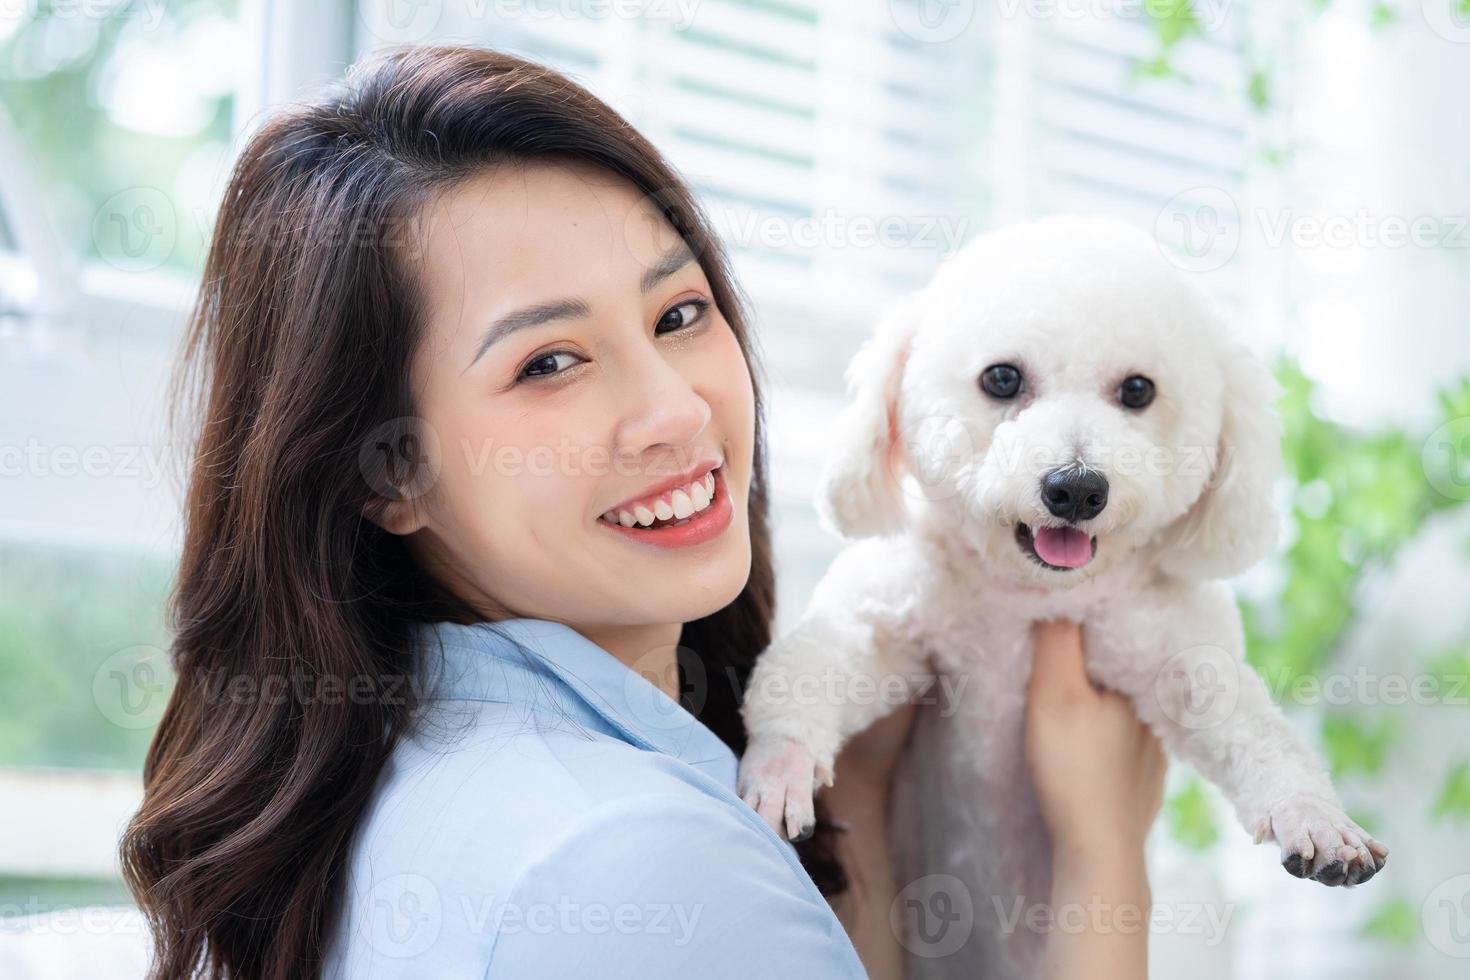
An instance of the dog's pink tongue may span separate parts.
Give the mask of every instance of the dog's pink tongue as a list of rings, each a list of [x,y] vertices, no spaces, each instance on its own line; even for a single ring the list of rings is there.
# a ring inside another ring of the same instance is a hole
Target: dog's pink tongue
[[[1066,527],[1039,527],[1033,531],[1033,545],[1038,555],[1049,564],[1067,568],[1077,568],[1086,565],[1092,556],[1090,536],[1076,528]]]

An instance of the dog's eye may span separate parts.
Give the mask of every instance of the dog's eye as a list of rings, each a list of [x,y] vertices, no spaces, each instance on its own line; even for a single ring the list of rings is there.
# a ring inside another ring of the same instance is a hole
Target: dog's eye
[[[1122,405],[1129,408],[1138,409],[1144,408],[1153,400],[1155,393],[1155,387],[1152,381],[1143,376],[1135,375],[1127,378],[1121,383],[1119,390],[1119,399]]]
[[[1015,397],[1022,388],[1022,375],[1015,366],[1008,364],[996,364],[985,369],[980,376],[980,386],[987,394],[998,399],[1009,399]]]

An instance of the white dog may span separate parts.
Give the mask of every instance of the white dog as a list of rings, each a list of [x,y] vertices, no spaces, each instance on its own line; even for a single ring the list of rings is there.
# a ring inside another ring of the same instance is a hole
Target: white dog
[[[893,834],[899,882],[953,875],[974,912],[974,930],[951,955],[911,957],[909,976],[1033,976],[1044,936],[1015,923],[1013,911],[1049,902],[1050,848],[1024,764],[1022,734],[1032,621],[1061,618],[1082,622],[1089,674],[1097,684],[1124,693],[1170,752],[1189,762],[1221,789],[1256,840],[1275,839],[1286,871],[1330,885],[1357,885],[1382,869],[1388,850],[1347,817],[1319,760],[1290,727],[1243,656],[1242,623],[1225,577],[1241,572],[1273,549],[1280,523],[1271,500],[1280,462],[1279,425],[1269,406],[1279,389],[1265,367],[1227,333],[1204,296],[1143,233],[1107,219],[1059,216],[981,236],[948,261],[921,295],[884,321],[847,370],[853,401],[844,412],[817,500],[824,521],[855,542],[837,556],[796,627],[761,654],[742,710],[751,741],[741,766],[740,793],[780,833],[798,840],[813,824],[813,793],[831,782],[834,758],[844,741],[913,696],[937,672],[958,695],[944,707],[922,706],[899,776]],[[933,939],[910,936],[909,949]]]

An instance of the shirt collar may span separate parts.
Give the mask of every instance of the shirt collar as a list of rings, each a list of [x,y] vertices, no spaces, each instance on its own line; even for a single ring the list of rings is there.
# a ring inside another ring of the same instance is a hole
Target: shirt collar
[[[668,754],[704,771],[734,791],[737,763],[734,753],[716,734],[656,685],[565,623],[541,619],[517,618],[490,623],[459,624],[446,621],[418,624],[418,639],[431,671],[427,694],[429,700],[457,699],[526,704],[570,717],[644,749]],[[438,662],[436,641],[443,646],[443,662]]]

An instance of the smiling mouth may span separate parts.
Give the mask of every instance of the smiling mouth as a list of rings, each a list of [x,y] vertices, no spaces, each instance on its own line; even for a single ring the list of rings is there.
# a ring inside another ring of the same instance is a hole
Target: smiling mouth
[[[659,529],[683,526],[713,506],[716,496],[719,467],[715,467],[699,479],[621,508],[607,511],[599,519],[605,523],[636,529]]]
[[[1017,523],[1015,530],[1015,538],[1020,549],[1035,562],[1047,568],[1060,571],[1068,571],[1085,566],[1095,556],[1097,548],[1097,538],[1071,526],[1040,527],[1034,531],[1026,523]]]
[[[734,509],[725,481],[723,466],[718,466],[698,480],[662,494],[636,502],[633,506],[609,511],[598,518],[596,523],[632,541],[665,549],[680,549],[703,543],[719,537],[733,524]]]

